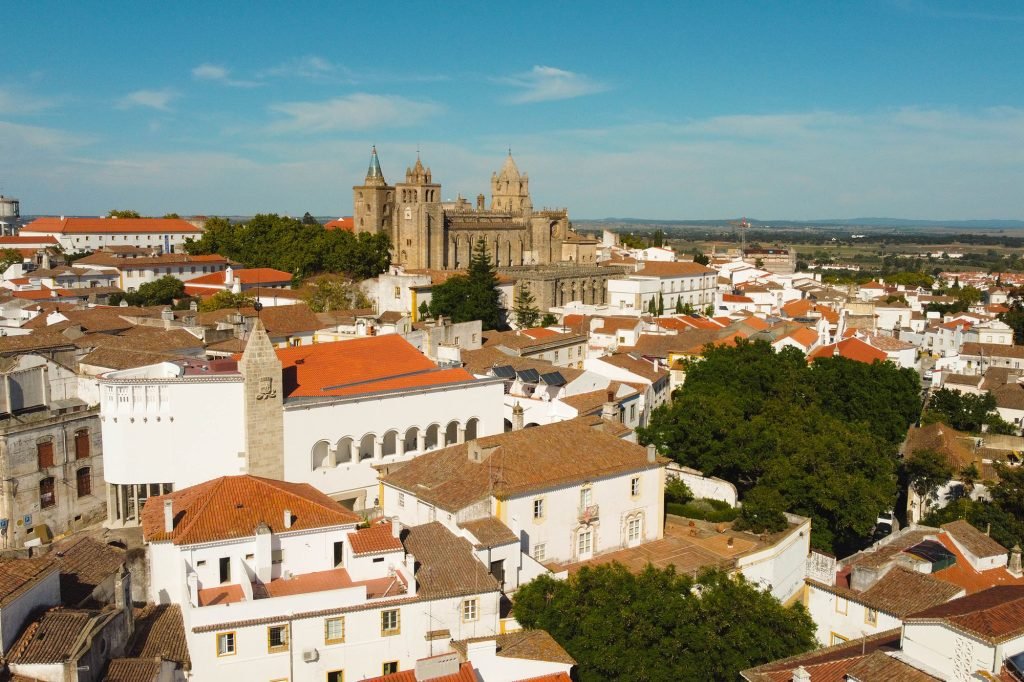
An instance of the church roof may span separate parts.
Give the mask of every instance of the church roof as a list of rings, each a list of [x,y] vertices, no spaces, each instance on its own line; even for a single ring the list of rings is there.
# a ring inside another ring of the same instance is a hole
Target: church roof
[[[508,180],[518,180],[521,176],[512,156],[510,149],[501,170],[498,175],[499,179]]]

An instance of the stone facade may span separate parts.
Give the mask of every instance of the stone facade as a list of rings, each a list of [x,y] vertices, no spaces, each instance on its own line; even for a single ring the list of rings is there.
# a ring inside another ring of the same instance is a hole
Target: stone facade
[[[607,280],[621,278],[627,270],[628,266],[614,266],[580,265],[562,262],[545,266],[523,267],[503,267],[498,269],[499,274],[515,278],[517,286],[525,287],[534,295],[536,305],[540,311],[547,311],[553,307],[563,306],[572,301],[578,301],[588,305],[599,305],[607,303]]]
[[[475,205],[460,197],[456,202],[441,202],[441,185],[433,181],[431,172],[418,157],[415,166],[406,169],[405,180],[392,186],[385,181],[374,147],[368,172],[363,185],[353,187],[353,213],[356,232],[387,233],[393,245],[393,263],[412,269],[459,269],[468,267],[473,246],[480,238],[484,241],[494,264],[499,267],[551,264],[562,260],[562,243],[573,236],[566,209],[534,210],[529,194],[529,180],[527,174],[520,174],[510,153],[500,172],[493,174],[491,180],[492,199],[490,208],[485,208],[485,197],[479,194]]]
[[[280,480],[284,478],[283,461],[284,440],[283,429],[283,403],[282,366],[262,322],[257,320],[239,364],[239,370],[244,378],[244,408],[247,472],[252,475]]]

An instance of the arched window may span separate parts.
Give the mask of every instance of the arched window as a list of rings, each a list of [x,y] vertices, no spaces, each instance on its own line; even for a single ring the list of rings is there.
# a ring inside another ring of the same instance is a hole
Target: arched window
[[[410,427],[406,432],[404,439],[404,452],[410,452],[416,450],[418,447],[418,443],[419,429],[416,427]]]
[[[392,455],[397,454],[398,432],[393,430],[385,433],[382,445],[382,455]]]
[[[359,461],[361,461],[374,457],[376,436],[373,434],[365,434],[360,442],[359,449]]]
[[[468,440],[476,439],[478,436],[479,419],[474,417],[467,421],[465,432],[465,439]]]
[[[425,449],[430,450],[438,447],[439,444],[440,428],[439,424],[432,424],[426,429]]]
[[[344,437],[337,442],[336,447],[336,461],[338,465],[350,463],[352,460],[352,449],[353,439],[349,437]]]
[[[445,431],[445,445],[448,446],[453,445],[457,443],[458,435],[459,422],[454,420],[449,423]]]
[[[329,442],[325,440],[321,440],[314,445],[312,451],[312,469],[316,469],[325,467],[328,465],[329,453]]]

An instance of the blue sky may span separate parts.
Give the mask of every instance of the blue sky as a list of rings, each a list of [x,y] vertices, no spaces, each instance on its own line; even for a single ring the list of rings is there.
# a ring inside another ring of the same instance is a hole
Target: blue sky
[[[510,146],[522,171],[530,173],[534,206],[567,206],[574,217],[708,218],[737,216],[804,219],[875,216],[940,219],[1024,218],[1024,5],[1016,1],[866,0],[851,3],[789,2],[390,3],[150,2],[11,3],[4,9],[6,26],[0,56],[0,191],[21,198],[23,213],[99,214],[117,206],[147,213],[246,214],[270,211],[293,214],[341,215],[351,213],[351,187],[364,176],[370,145],[376,143],[387,180],[397,181],[420,149],[446,199],[489,192],[489,179]]]

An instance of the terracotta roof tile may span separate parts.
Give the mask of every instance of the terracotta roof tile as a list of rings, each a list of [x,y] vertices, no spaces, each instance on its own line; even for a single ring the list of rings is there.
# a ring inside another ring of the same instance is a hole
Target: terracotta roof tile
[[[52,572],[58,569],[50,557],[43,556],[34,558],[16,559],[0,562],[0,607],[4,607],[30,589]]]
[[[126,550],[99,541],[90,536],[79,535],[54,543],[50,556],[59,567],[61,572],[60,580],[62,601],[66,604],[76,606],[88,599],[96,588],[118,571],[125,561]]]
[[[58,607],[49,610],[27,626],[6,656],[6,660],[12,664],[20,665],[61,663],[67,661],[76,651],[80,644],[80,635],[93,628],[96,621],[102,617],[101,612],[95,611],[65,609]]]
[[[901,638],[901,629],[897,628],[866,637],[783,659],[742,671],[742,677],[753,682],[790,682],[792,678],[792,671],[801,666],[805,667],[812,675],[812,682],[843,682],[848,667],[875,651],[899,651]],[[812,668],[812,666],[822,666],[822,668]],[[818,671],[818,676],[814,676],[814,671]]]
[[[862,658],[847,669],[845,674],[850,678],[855,679],[859,682],[935,682],[939,679],[916,668],[898,659],[879,651],[877,651]],[[812,680],[818,679],[812,673]]]
[[[164,604],[156,605],[150,604],[143,608],[135,619],[135,632],[129,648],[130,656],[136,658],[153,658],[157,657],[176,662],[188,670],[191,666],[180,605]]]
[[[976,557],[985,558],[1004,556],[1008,553],[1007,549],[987,535],[964,520],[960,519],[941,526],[942,530],[950,534],[959,544]]]
[[[646,261],[644,267],[634,274],[641,276],[650,276],[666,278],[714,274],[718,271],[701,264],[689,261],[670,262],[666,261]]]
[[[425,600],[494,592],[500,589],[496,580],[476,557],[472,545],[464,538],[455,536],[439,522],[435,521],[430,523],[413,527],[403,531],[402,540],[406,550],[414,556],[418,567],[415,573],[417,584],[417,595]]]
[[[153,682],[159,679],[162,664],[159,658],[142,659],[138,658],[120,658],[111,660],[103,678],[103,682]]]
[[[325,229],[332,230],[341,230],[350,232],[354,231],[354,217],[348,216],[329,221],[324,224]]]
[[[392,530],[392,524],[388,522],[375,524],[369,528],[361,528],[347,535],[354,554],[377,554],[389,552],[402,551],[403,546],[399,538],[394,537]]]
[[[476,548],[490,548],[519,542],[519,537],[509,527],[493,516],[489,516],[481,519],[459,523],[459,527],[469,531],[477,541]]]
[[[570,420],[542,426],[499,434],[452,446],[421,455],[381,480],[451,512],[458,511],[473,503],[491,497],[505,498],[602,477],[664,466],[667,460],[660,457],[649,463],[646,448],[623,440],[578,420]],[[482,452],[480,461],[472,461],[469,456],[470,446]],[[570,450],[589,453],[587,457],[567,457]]]
[[[452,647],[465,658],[468,644],[493,640],[497,642],[497,656],[572,665],[576,665],[576,661],[566,651],[546,630],[538,629],[525,629],[503,634],[452,641]]]
[[[398,334],[278,349],[277,354],[284,368],[286,398],[358,395],[388,390],[397,390],[474,381],[474,376],[462,368],[448,369],[439,368]]]
[[[245,268],[232,271],[233,277],[242,284],[290,284],[292,277],[290,273],[271,268]],[[189,286],[218,286],[230,289],[230,285],[226,284],[227,270],[221,272],[217,272],[190,279],[185,285]]]
[[[979,637],[988,642],[997,643],[1021,636],[1024,632],[1024,584],[1013,586],[998,586],[911,614],[905,619],[905,623],[922,622],[943,622],[955,628]]]
[[[819,347],[808,355],[808,359],[813,361],[818,359],[832,357],[837,354],[842,357],[852,360],[869,364],[876,361],[883,362],[889,359],[885,352],[875,348],[856,338],[849,338],[837,343]]]
[[[427,678],[417,676],[415,670],[408,670],[376,677],[366,678],[362,682],[478,682],[478,678],[471,663],[465,662],[460,665],[457,673]]]
[[[137,219],[117,218],[66,218],[45,217],[38,218],[21,229],[23,236],[38,233],[65,234],[156,233],[188,233],[201,234],[202,230],[182,219],[158,218],[141,218]]]
[[[258,524],[265,523],[275,533],[339,526],[358,523],[360,517],[306,483],[289,483],[247,475],[223,477],[161,496],[150,498],[142,510],[142,530],[147,542],[171,541],[175,544],[192,544],[252,536]],[[164,528],[164,500],[173,501],[174,529],[169,535]],[[289,530],[284,527],[284,510],[291,510],[292,520]]]

